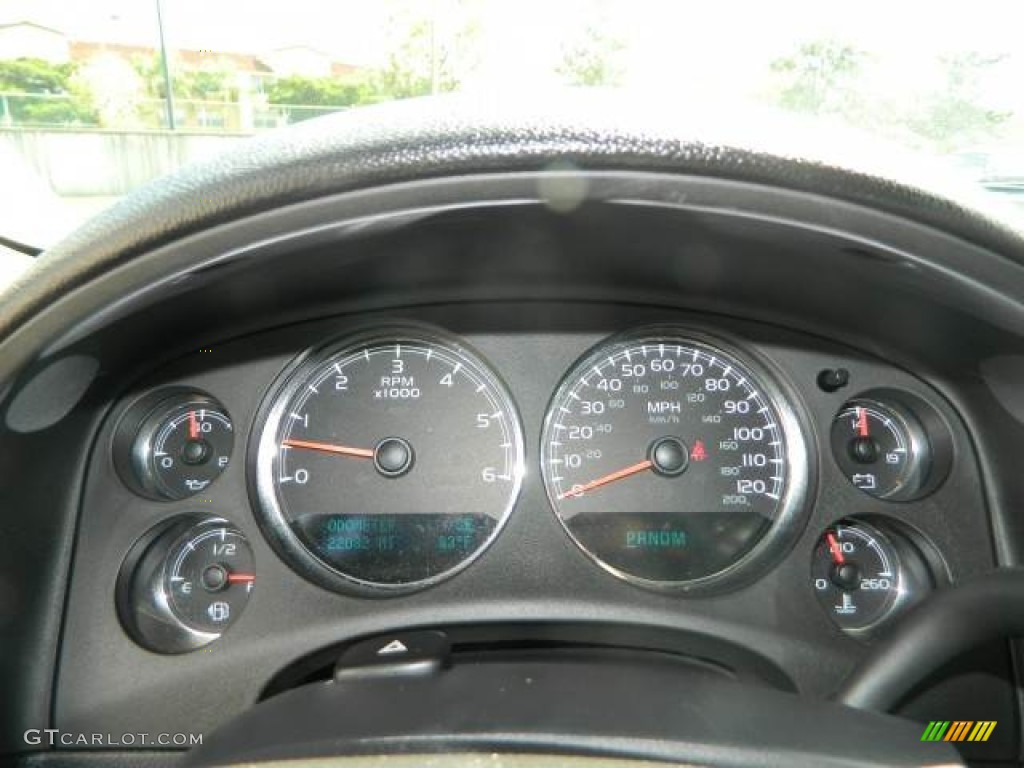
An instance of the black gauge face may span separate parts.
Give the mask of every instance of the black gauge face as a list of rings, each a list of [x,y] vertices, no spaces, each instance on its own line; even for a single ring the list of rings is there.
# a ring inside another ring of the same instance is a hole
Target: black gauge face
[[[819,602],[834,622],[845,631],[856,634],[877,625],[892,613],[902,589],[902,570],[899,556],[895,548],[881,532],[866,523],[838,524],[824,533],[815,550],[812,568],[813,585]]]
[[[659,329],[606,344],[586,356],[568,375],[550,405],[542,443],[543,474],[550,501],[567,531],[585,552],[615,574],[646,585],[689,588],[717,582],[755,556],[768,557],[769,549],[758,546],[779,540],[803,505],[808,475],[806,453],[795,415],[765,378],[733,354],[677,331]]]
[[[256,579],[252,549],[240,530],[225,519],[198,513],[187,513],[165,520],[148,531],[132,546],[121,568],[116,589],[116,601],[123,626],[138,643],[155,652],[171,654],[189,652],[215,641],[241,616],[251,596]]]
[[[198,526],[187,532],[171,549],[167,560],[165,591],[173,613],[184,625],[199,632],[220,634],[238,618],[247,603],[255,582],[252,551],[245,537],[233,526],[220,522]]]
[[[915,498],[925,484],[932,462],[928,437],[914,415],[898,406],[869,399],[858,399],[847,403],[834,420],[831,432],[832,451],[837,464],[852,484],[866,494],[886,500],[897,501]]]
[[[289,378],[272,405],[258,448],[256,489],[264,521],[273,539],[302,573],[331,588],[405,589],[427,585],[465,566],[491,542],[512,510],[522,481],[523,443],[518,416],[502,384],[475,355],[447,339],[417,331],[365,337],[310,357]]]
[[[140,424],[131,447],[131,464],[137,486],[147,495],[163,499],[183,499],[203,491],[220,476],[230,462],[234,439],[232,422],[224,407],[204,394],[173,396],[159,403]]]

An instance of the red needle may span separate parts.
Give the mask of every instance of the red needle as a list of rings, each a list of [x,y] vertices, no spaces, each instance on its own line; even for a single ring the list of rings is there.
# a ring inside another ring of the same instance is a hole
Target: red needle
[[[353,457],[362,458],[373,458],[375,454],[374,450],[370,449],[364,449],[324,443],[292,439],[286,439],[282,444],[289,447],[313,450]]]
[[[558,500],[562,500],[569,497],[578,497],[587,492],[644,471],[651,468],[654,463],[650,460],[646,460],[617,471],[606,475],[580,486],[575,486],[569,490],[564,492],[558,496]]]
[[[833,559],[836,565],[841,565],[845,563],[845,558],[843,554],[839,543],[836,536],[833,532],[829,531],[826,536]]]
[[[255,581],[255,575],[246,573],[229,573],[227,579],[228,583],[251,583]]]
[[[869,437],[869,429],[867,411],[863,407],[858,407],[857,410],[858,421],[857,422],[859,434],[862,437]]]
[[[194,440],[198,438],[199,430],[195,411],[189,411],[189,435],[190,439]]]

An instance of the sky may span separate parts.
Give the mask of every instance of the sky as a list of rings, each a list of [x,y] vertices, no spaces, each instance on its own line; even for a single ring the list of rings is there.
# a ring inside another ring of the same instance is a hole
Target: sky
[[[397,8],[410,5],[445,18],[455,6],[473,7],[486,25],[516,44],[518,58],[528,58],[539,44],[593,16],[595,8],[606,10],[606,21],[631,37],[651,41],[654,50],[678,49],[746,56],[789,46],[795,40],[828,35],[858,41],[870,49],[915,51],[956,47],[1002,49],[1005,53],[1021,48],[1018,4],[1007,0],[865,0],[832,3],[825,0],[604,0],[517,0],[511,3],[494,0],[313,0],[161,0],[168,34],[179,47],[206,47],[250,51],[303,42],[355,60],[372,58],[385,35],[388,16]],[[0,0],[0,21],[27,18],[56,26],[75,37],[132,42],[154,37],[156,0]]]
[[[366,66],[382,63],[388,52],[389,20],[403,10],[436,17],[439,36],[459,9],[471,9],[480,27],[485,55],[468,80],[469,85],[514,88],[549,84],[565,41],[587,23],[601,26],[627,43],[623,59],[627,86],[702,98],[749,93],[755,73],[765,73],[770,62],[809,40],[831,38],[851,43],[872,55],[879,87],[897,94],[922,88],[932,62],[940,53],[973,50],[1006,57],[994,89],[999,103],[1024,112],[1024,49],[1021,42],[1018,3],[1007,0],[868,0],[841,2],[813,0],[522,0],[507,3],[494,0],[161,0],[169,47],[259,53],[287,45],[304,44],[326,51],[339,61]],[[157,45],[156,0],[0,0],[0,22],[28,19],[61,29],[72,39]]]
[[[259,52],[294,44],[312,45],[355,63],[373,59],[386,23],[386,4],[364,0],[288,0],[284,2],[269,2],[233,0],[161,0],[168,46],[191,49],[210,48],[224,51]],[[59,29],[74,39],[130,44],[154,44],[157,38],[156,0],[0,0],[0,21],[29,20]]]

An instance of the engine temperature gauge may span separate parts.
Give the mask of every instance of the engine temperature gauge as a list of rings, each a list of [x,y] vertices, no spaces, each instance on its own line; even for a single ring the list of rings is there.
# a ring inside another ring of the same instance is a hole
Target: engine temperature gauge
[[[822,606],[841,629],[848,631],[860,631],[880,622],[890,613],[901,591],[902,568],[898,554],[886,538],[877,529],[862,523],[848,525],[837,525],[826,531],[815,550],[812,570],[815,592]]]
[[[897,531],[889,532],[860,520],[840,521],[825,531],[814,550],[811,573],[814,591],[821,606],[840,629],[853,635],[864,634],[879,626],[928,592],[933,587],[933,580],[925,559],[916,545]]]

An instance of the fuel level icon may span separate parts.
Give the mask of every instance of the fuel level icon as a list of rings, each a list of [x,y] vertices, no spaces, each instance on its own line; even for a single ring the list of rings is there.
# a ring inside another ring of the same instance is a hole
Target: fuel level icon
[[[123,563],[117,586],[117,606],[123,625],[138,643],[159,653],[182,653],[202,647],[217,639],[238,620],[249,602],[256,580],[252,548],[242,531],[226,519],[195,513],[176,516],[154,527],[136,542]]]

